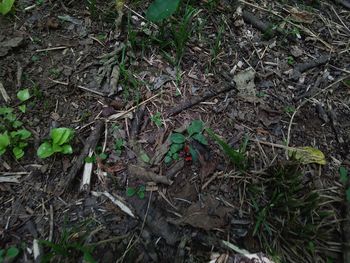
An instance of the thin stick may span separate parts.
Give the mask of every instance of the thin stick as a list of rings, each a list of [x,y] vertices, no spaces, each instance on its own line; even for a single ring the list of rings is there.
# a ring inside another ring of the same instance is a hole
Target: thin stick
[[[60,46],[58,47],[54,47],[43,49],[39,49],[35,51],[37,52],[42,52],[51,51],[60,50],[68,48],[67,46]]]

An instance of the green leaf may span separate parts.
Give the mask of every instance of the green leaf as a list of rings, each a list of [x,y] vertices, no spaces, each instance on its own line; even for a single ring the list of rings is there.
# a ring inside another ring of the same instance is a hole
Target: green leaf
[[[19,248],[18,250],[17,248],[12,246],[13,247],[9,247],[11,248],[7,249],[6,255],[6,258],[13,259],[18,256],[19,252]]]
[[[73,152],[72,146],[68,144],[66,144],[62,146],[62,151],[60,151],[64,154],[72,154]]]
[[[12,150],[12,151],[14,155],[17,160],[23,157],[24,156],[24,152],[21,148],[17,147],[14,147]]]
[[[126,195],[129,197],[131,197],[135,195],[137,191],[136,188],[132,187],[127,187],[126,191]]]
[[[339,168],[340,180],[344,185],[347,182],[348,178],[348,172],[346,168],[342,166]]]
[[[62,145],[69,142],[72,138],[74,134],[74,132],[72,129],[68,128],[54,128],[53,130],[52,128],[50,135],[52,139],[53,143],[53,144]]]
[[[24,113],[26,112],[26,105],[24,104],[22,105],[21,105],[18,107],[21,112]]]
[[[173,143],[171,146],[169,151],[173,154],[178,152],[183,149],[183,143],[177,144],[179,143]]]
[[[346,191],[346,198],[349,203],[350,201],[350,189],[349,187]]]
[[[210,129],[206,129],[206,130],[210,137],[214,139],[216,142],[216,143],[220,145],[224,152],[230,159],[230,161],[234,164],[241,170],[242,170],[246,169],[247,161],[244,155],[241,153],[237,151],[230,146]]]
[[[172,156],[172,159],[177,160],[179,160],[179,154],[178,153],[174,153]]]
[[[96,160],[95,156],[90,156],[92,157],[88,156],[84,159],[86,163],[92,163],[96,162]]]
[[[193,138],[199,142],[204,145],[208,145],[208,141],[207,140],[204,136],[203,134],[199,133],[198,134],[194,134],[193,137]]]
[[[1,155],[5,152],[7,147],[10,145],[10,138],[7,132],[7,131],[4,133],[0,134],[0,155]]]
[[[190,125],[187,129],[187,131],[189,135],[189,136],[193,136],[192,135],[197,133],[201,133],[203,130],[204,123],[200,120],[196,120],[192,121]]]
[[[13,112],[13,108],[5,107],[0,107],[0,115],[4,115],[9,114]]]
[[[150,159],[148,155],[146,154],[148,153],[142,152],[140,156],[141,160],[146,163],[149,163],[150,161]]]
[[[20,90],[17,94],[17,98],[22,102],[23,102],[29,99],[30,98],[29,89],[22,89],[24,90]]]
[[[180,2],[180,0],[154,0],[147,10],[146,13],[146,18],[153,22],[159,22],[169,17],[173,14],[174,14],[178,7]]]
[[[186,138],[185,136],[179,133],[173,133],[170,138],[171,142],[174,143],[180,144],[185,142]]]
[[[137,194],[140,199],[144,199],[145,197],[145,192],[143,191],[138,191]]]
[[[18,130],[10,133],[10,136],[13,138],[17,136],[22,140],[26,140],[27,139],[32,135],[30,131],[29,133],[29,131],[25,129],[20,129],[22,130]]]
[[[168,155],[166,155],[164,161],[167,165],[168,164],[172,161],[172,157]]]
[[[101,159],[104,160],[108,158],[108,155],[107,154],[103,152],[104,153],[101,153],[97,156]]]
[[[15,1],[16,0],[2,0],[2,2],[0,2],[0,13],[3,15],[5,15],[10,12]]]
[[[12,127],[16,129],[22,126],[23,124],[24,123],[18,120],[16,120],[12,123]]]
[[[197,161],[198,157],[198,154],[196,150],[191,146],[189,148],[189,153],[190,153],[192,157],[192,161]]]
[[[45,142],[41,144],[37,151],[37,153],[38,157],[43,159],[48,157],[52,155],[53,153],[54,155],[54,152],[52,146],[49,142]]]

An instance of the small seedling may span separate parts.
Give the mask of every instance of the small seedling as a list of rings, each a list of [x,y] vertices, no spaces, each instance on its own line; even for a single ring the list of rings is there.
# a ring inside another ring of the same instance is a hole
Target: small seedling
[[[78,262],[83,256],[83,261],[89,263],[96,263],[97,261],[93,258],[92,254],[95,246],[87,244],[87,240],[92,232],[88,230],[91,226],[88,221],[82,223],[78,226],[68,229],[64,226],[63,232],[56,242],[52,241],[44,240],[39,240],[39,244],[42,245],[46,252],[42,257],[40,262],[44,263],[55,262]]]
[[[241,170],[246,170],[248,165],[248,161],[244,154],[248,142],[248,138],[246,137],[239,150],[235,150],[222,139],[217,135],[210,129],[206,129],[206,131],[211,138],[215,140],[217,144],[219,144],[224,152],[229,158],[231,162],[235,165]]]
[[[174,133],[170,136],[171,144],[168,152],[165,157],[164,161],[167,165],[173,160],[179,160],[181,150],[184,154],[185,160],[197,160],[197,153],[189,144],[190,140],[193,139],[204,145],[208,145],[207,139],[205,137],[202,133],[204,128],[204,123],[200,120],[193,120],[186,130],[186,136],[181,133]]]
[[[161,114],[162,113],[159,112],[155,113],[155,114],[151,116],[151,120],[157,127],[161,127],[162,125],[162,121]]]
[[[141,185],[137,187],[128,187],[126,191],[126,195],[129,197],[131,197],[136,195],[140,198],[138,199],[144,199],[145,195],[145,193],[146,189],[144,185]]]
[[[119,138],[115,141],[115,145],[114,145],[117,156],[121,156],[122,152],[123,149],[125,144],[125,140],[121,139],[123,138]]]
[[[292,106],[286,106],[284,109],[285,113],[290,114],[294,113],[295,112],[295,108]]]
[[[69,154],[73,153],[73,151],[72,147],[69,143],[73,137],[74,136],[74,132],[72,129],[68,128],[55,128],[51,130],[50,135],[50,140],[47,141],[41,144],[37,151],[37,155],[41,158],[43,159],[49,157],[55,153]]]
[[[15,0],[2,0],[0,3],[0,12],[3,16],[4,15],[8,14],[11,10],[14,4]]]
[[[295,61],[293,57],[292,56],[288,56],[290,57],[287,57],[287,63],[292,66],[293,65],[295,64]]]
[[[13,108],[5,107],[1,107],[0,110],[0,156],[6,152],[7,148],[11,148],[12,152],[16,159],[21,159],[24,155],[24,150],[28,144],[28,140],[31,136],[31,132],[30,132],[24,128],[19,128],[24,124],[19,120],[18,120]]]
[[[29,89],[22,89],[24,90],[20,90],[17,94],[17,98],[21,101],[21,105],[18,106],[19,110],[23,113],[27,112],[26,111],[26,105],[23,103],[28,100],[29,100],[31,96],[30,97]]]
[[[19,249],[14,246],[12,246],[7,249],[8,250],[4,249],[0,249],[0,262],[13,262],[15,259],[19,254]]]

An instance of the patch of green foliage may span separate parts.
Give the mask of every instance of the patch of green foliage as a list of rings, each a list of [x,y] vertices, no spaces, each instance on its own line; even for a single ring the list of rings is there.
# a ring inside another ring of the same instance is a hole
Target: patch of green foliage
[[[139,199],[144,199],[145,197],[145,191],[146,189],[144,185],[140,185],[137,187],[128,187],[126,190],[126,195],[129,197],[136,196],[134,195],[138,196]]]
[[[348,171],[345,167],[341,166],[339,169],[340,181],[345,185],[346,185],[349,179],[349,176]],[[350,187],[348,187],[345,192],[346,194],[346,199],[349,203],[350,201]]]
[[[193,139],[204,145],[208,145],[208,141],[203,134],[204,127],[204,123],[200,120],[195,120],[187,127],[185,135],[181,133],[174,133],[170,135],[171,144],[169,150],[166,155],[164,161],[167,165],[173,160],[179,160],[180,156],[179,157],[179,152],[183,151],[187,147],[189,152],[192,157],[192,161],[197,159],[197,152],[190,146],[188,146],[189,142]]]
[[[168,18],[175,13],[179,6],[180,2],[180,0],[154,0],[149,7],[146,12],[146,18],[151,21],[154,22],[160,22]]]
[[[55,153],[69,154],[73,153],[73,151],[72,147],[69,143],[73,137],[74,136],[74,132],[72,129],[68,128],[55,128],[50,131],[50,139],[41,144],[37,151],[37,154],[41,159],[49,157]]]
[[[7,249],[0,249],[0,263],[7,262],[13,262],[16,258],[19,255],[20,251],[17,247],[13,246],[12,246]]]
[[[285,163],[276,165],[269,168],[263,178],[248,187],[248,199],[254,210],[254,225],[253,236],[257,237],[262,248],[269,252],[276,253],[282,258],[283,262],[312,262],[314,257],[315,245],[319,241],[325,242],[329,236],[326,229],[322,228],[322,224],[331,216],[331,212],[322,208],[322,200],[318,192],[312,190],[310,186],[303,183],[303,176],[299,164],[295,163]]]
[[[242,170],[246,170],[248,166],[248,160],[244,154],[246,150],[246,147],[248,142],[248,138],[245,138],[245,140],[241,146],[239,150],[235,150],[222,139],[217,135],[210,129],[207,128],[206,131],[211,138],[214,139],[217,144],[221,147],[224,152],[229,158],[232,164],[234,164],[238,169]]]
[[[161,127],[162,125],[162,121],[161,114],[160,112],[156,112],[155,114],[150,117],[152,118],[150,118],[153,123],[158,127]]]
[[[89,231],[87,230],[89,226],[88,221],[82,223],[78,226],[71,229],[63,228],[63,232],[57,241],[53,242],[45,240],[39,240],[39,244],[42,245],[45,250],[44,254],[41,261],[42,263],[55,262],[79,262],[80,258],[83,257],[84,262],[93,263],[97,262],[92,255],[94,247],[86,244],[86,240],[89,235]]]
[[[0,12],[3,16],[4,15],[8,14],[11,10],[14,4],[15,0],[0,0]]]
[[[0,107],[0,155],[2,155],[6,152],[7,148],[11,148],[13,154],[16,159],[21,159],[24,155],[24,150],[28,145],[28,140],[32,134],[26,128],[22,128],[23,122],[19,120],[12,107]],[[26,113],[26,106],[24,103],[30,98],[30,94],[28,89],[24,89],[17,92],[17,97],[20,101],[18,108],[22,113]]]

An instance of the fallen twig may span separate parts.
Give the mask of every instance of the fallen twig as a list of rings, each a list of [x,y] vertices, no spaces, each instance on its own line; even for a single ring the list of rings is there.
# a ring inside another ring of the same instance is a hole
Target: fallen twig
[[[166,113],[168,117],[176,115],[184,110],[185,110],[194,106],[206,100],[210,99],[219,95],[222,93],[225,93],[230,91],[234,89],[235,85],[231,83],[230,83],[223,88],[216,91],[210,91],[206,92],[203,96],[199,97],[192,98],[187,101],[181,103],[176,107],[175,107]]]
[[[104,126],[104,122],[102,120],[98,120],[96,123],[95,127],[86,141],[84,147],[67,176],[66,176],[61,180],[60,185],[60,186],[63,192],[64,191],[69,187],[76,176],[78,172],[82,167],[84,163],[85,157],[89,155],[90,150],[94,150],[100,138],[101,133]]]

